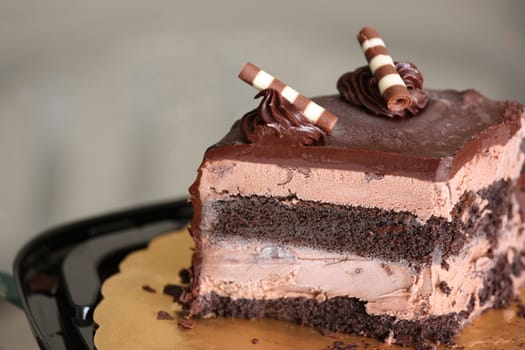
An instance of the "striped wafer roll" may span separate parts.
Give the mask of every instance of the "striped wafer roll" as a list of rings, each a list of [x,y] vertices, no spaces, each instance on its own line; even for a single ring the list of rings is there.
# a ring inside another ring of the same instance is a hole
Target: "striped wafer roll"
[[[390,111],[397,112],[405,109],[411,106],[412,102],[412,98],[406,87],[404,82],[396,69],[393,61],[388,52],[384,42],[377,31],[370,27],[365,27],[359,33],[357,37],[368,62],[371,71],[378,81],[379,90],[386,102],[387,107]]]
[[[270,88],[277,91],[287,100],[299,108],[303,114],[311,123],[316,125],[329,134],[337,121],[337,117],[295,90],[251,63],[246,63],[239,74],[239,78],[259,90],[262,90]]]

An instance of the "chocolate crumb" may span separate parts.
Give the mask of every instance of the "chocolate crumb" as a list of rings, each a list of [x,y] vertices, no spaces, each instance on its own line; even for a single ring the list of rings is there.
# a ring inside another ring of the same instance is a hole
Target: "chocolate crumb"
[[[340,341],[334,341],[332,345],[333,346],[328,349],[333,350],[354,350],[358,349],[358,344],[348,343],[350,344],[345,344],[344,342]]]
[[[448,271],[450,266],[448,262],[445,260],[444,259],[441,263],[441,265],[442,269],[443,269],[447,271]]]
[[[147,292],[150,293],[156,293],[156,290],[152,287],[148,285],[143,285],[142,288],[142,290]]]
[[[440,290],[442,292],[448,296],[449,296],[452,290],[452,288],[444,281],[440,281],[437,286]]]
[[[182,318],[184,319],[179,319],[178,323],[178,327],[188,329],[192,329],[195,327],[195,323],[193,320]]]
[[[165,311],[161,310],[157,312],[157,320],[173,320],[174,318],[171,314]]]
[[[437,346],[434,344],[428,341],[420,341],[422,342],[417,342],[415,348],[417,350],[437,350]]]
[[[335,341],[333,344],[333,349],[342,349],[344,345],[345,344],[341,341]]]
[[[259,339],[257,338],[252,338],[251,343],[255,345],[259,343]]]
[[[190,282],[190,271],[186,268],[184,268],[179,271],[179,277],[181,278],[181,282],[185,284],[191,283]]]
[[[169,295],[173,297],[175,301],[178,301],[180,297],[184,291],[184,286],[169,284],[164,286],[163,293]]]
[[[525,318],[525,305],[523,304],[519,304],[518,307],[517,315],[521,318]]]
[[[335,338],[335,333],[329,330],[324,328],[320,328],[319,330],[322,335],[324,336],[331,337]]]

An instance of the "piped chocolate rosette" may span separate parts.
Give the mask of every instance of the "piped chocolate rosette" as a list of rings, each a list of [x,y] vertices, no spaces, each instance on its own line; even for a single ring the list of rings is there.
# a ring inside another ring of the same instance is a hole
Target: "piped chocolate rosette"
[[[390,117],[400,117],[415,116],[426,106],[428,99],[427,95],[423,88],[423,76],[416,66],[409,62],[394,62],[390,56],[383,41],[376,30],[366,26],[359,32],[358,39],[369,64],[347,73],[340,77],[337,83],[337,87],[342,98],[353,105],[359,106],[376,115]]]
[[[270,144],[281,143],[285,144],[318,145],[323,145],[326,132],[317,126],[308,121],[298,107],[289,102],[280,95],[277,90],[269,88],[263,90],[256,95],[255,98],[262,97],[262,101],[257,108],[247,113],[242,119],[242,128],[245,136],[249,142],[261,144]]]
[[[246,82],[261,92],[256,97],[264,97],[258,107],[244,116],[242,120],[243,131],[248,141],[254,143],[267,143],[280,142],[289,144],[318,145],[324,144],[324,136],[329,135],[337,120],[336,116],[292,88],[251,63],[246,63],[239,75],[240,79]]]

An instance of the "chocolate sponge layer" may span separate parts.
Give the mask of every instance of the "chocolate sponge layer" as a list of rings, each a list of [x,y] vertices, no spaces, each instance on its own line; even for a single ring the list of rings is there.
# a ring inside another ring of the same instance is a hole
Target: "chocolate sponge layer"
[[[202,232],[213,242],[236,237],[268,241],[283,245],[293,245],[344,253],[353,253],[361,256],[382,258],[391,261],[405,261],[415,265],[430,264],[436,250],[440,251],[444,264],[448,257],[456,255],[469,240],[480,235],[486,235],[494,248],[498,241],[498,234],[502,227],[502,218],[512,216],[512,203],[511,198],[515,184],[509,180],[499,180],[488,187],[477,192],[465,192],[455,206],[451,221],[433,216],[422,225],[414,214],[407,212],[303,201],[293,197],[264,197],[260,196],[238,197],[208,203],[206,210],[210,210],[220,217],[212,226],[210,231]],[[479,207],[480,200],[476,200],[478,196],[488,201],[485,208]]]

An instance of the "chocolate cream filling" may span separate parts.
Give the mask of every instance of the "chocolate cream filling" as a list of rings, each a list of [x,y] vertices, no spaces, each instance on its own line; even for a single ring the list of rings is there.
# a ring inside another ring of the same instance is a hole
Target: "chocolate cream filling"
[[[414,342],[430,340],[450,345],[454,343],[454,338],[464,326],[480,312],[479,304],[482,297],[485,301],[484,306],[504,307],[511,300],[516,284],[516,279],[524,268],[525,256],[515,253],[511,261],[508,254],[503,254],[495,259],[495,263],[484,279],[482,290],[483,294],[478,297],[472,295],[463,311],[431,316],[414,320],[402,320],[390,315],[372,315],[367,312],[366,302],[354,297],[336,297],[321,301],[314,299],[298,297],[271,299],[235,299],[215,293],[199,297],[195,302],[203,315],[212,314],[222,317],[246,318],[250,319],[263,317],[291,321],[304,325],[364,336],[369,336],[384,340],[388,338],[408,338]]]

